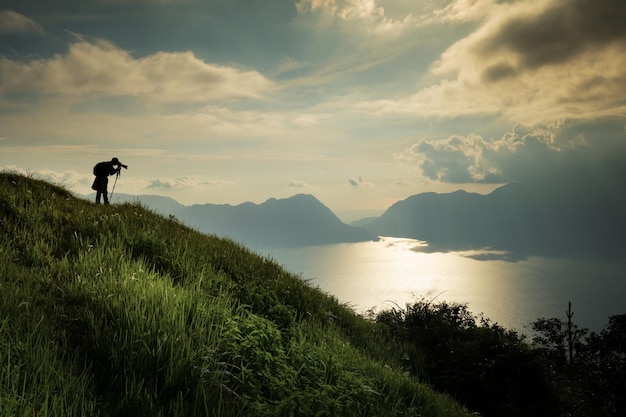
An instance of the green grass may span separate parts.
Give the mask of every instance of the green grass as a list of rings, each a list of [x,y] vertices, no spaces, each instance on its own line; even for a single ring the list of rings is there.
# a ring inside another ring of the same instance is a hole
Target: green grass
[[[199,233],[172,219],[164,218],[138,204],[100,206],[74,197],[64,188],[21,175],[0,172],[0,416],[446,416],[464,416],[470,414],[447,395],[441,394],[407,374],[400,366],[403,346],[390,343],[385,328],[354,313],[350,308],[281,268],[275,261],[260,256],[230,240]]]

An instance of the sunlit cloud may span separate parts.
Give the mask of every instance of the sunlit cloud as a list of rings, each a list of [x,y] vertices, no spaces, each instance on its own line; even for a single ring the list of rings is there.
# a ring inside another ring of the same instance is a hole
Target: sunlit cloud
[[[301,188],[306,186],[307,185],[304,181],[292,180],[288,183],[288,187],[292,187]]]
[[[321,17],[323,24],[327,25],[333,22],[353,23],[358,22],[361,28],[371,33],[383,35],[399,35],[408,29],[439,24],[455,24],[483,20],[500,6],[495,0],[456,0],[440,2],[407,2],[403,0],[301,0],[296,3],[296,8],[301,15],[315,14]]]
[[[481,20],[485,19],[498,5],[495,0],[453,0],[444,7],[436,9],[431,13],[424,15],[420,21],[421,24],[446,23],[460,23]]]
[[[364,24],[363,28],[370,32],[381,34],[398,34],[408,27],[415,26],[417,21],[413,13],[409,12],[400,17],[391,18],[386,15],[385,8],[379,5],[376,0],[301,0],[296,3],[297,11],[301,14],[316,13],[320,15],[326,24],[330,22],[334,21]]]
[[[83,96],[96,95],[113,97],[117,96],[146,98],[166,103],[188,103],[217,100],[234,97],[257,97],[272,84],[269,80],[256,71],[245,71],[232,67],[207,63],[196,57],[193,52],[160,52],[140,58],[135,58],[128,52],[105,40],[97,40],[93,42],[81,41],[73,43],[66,54],[57,54],[51,58],[21,62],[0,57],[0,93],[23,93],[27,92],[51,95]]]
[[[616,131],[605,130],[591,135],[584,132],[594,128],[592,126],[578,125],[571,129],[558,125],[554,125],[528,130],[520,129],[507,132],[499,139],[488,139],[476,134],[454,135],[444,139],[420,139],[407,149],[395,155],[396,161],[416,167],[422,175],[433,180],[451,183],[503,183],[545,179],[553,175],[571,174],[576,171],[581,176],[585,176],[590,167],[601,168],[606,160],[615,157],[596,145],[599,136],[603,138],[608,149],[623,150],[624,135]],[[587,161],[584,166],[579,162],[583,160]]]
[[[477,30],[448,48],[431,67],[431,75],[442,78],[439,82],[422,89],[410,96],[395,100],[378,100],[362,104],[362,108],[377,114],[401,113],[420,116],[451,117],[466,115],[498,115],[510,121],[533,125],[566,119],[588,120],[593,118],[620,115],[626,115],[626,105],[623,100],[626,94],[626,28],[622,24],[626,16],[626,6],[616,2],[605,0],[605,8],[589,0],[575,2],[555,1],[522,1],[499,6]],[[610,19],[604,19],[605,13],[612,14]]]
[[[44,31],[43,27],[31,19],[24,15],[11,10],[0,10],[0,33],[23,33],[28,32],[43,33]]]
[[[501,173],[498,168],[490,165],[489,161],[485,159],[484,154],[489,150],[494,151],[498,145],[489,143],[481,137],[476,135],[461,136],[456,135],[444,140],[435,140],[421,139],[404,152],[396,155],[398,160],[415,163],[426,177],[443,182],[466,183],[478,181],[501,182]]]

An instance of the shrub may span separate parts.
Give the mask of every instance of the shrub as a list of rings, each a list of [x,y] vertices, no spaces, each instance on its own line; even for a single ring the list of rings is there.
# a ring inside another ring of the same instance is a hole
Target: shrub
[[[507,330],[482,318],[479,323],[464,304],[434,303],[420,301],[401,309],[394,309],[379,313],[377,320],[387,325],[394,337],[407,344],[408,350],[405,354],[405,362],[409,371],[426,379],[435,387],[451,394],[462,403],[486,416],[538,416],[553,415],[559,405],[541,358],[525,341],[524,337],[511,330]]]

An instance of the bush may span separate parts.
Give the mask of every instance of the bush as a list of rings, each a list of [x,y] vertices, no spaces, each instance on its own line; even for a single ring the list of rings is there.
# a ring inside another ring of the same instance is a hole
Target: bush
[[[376,320],[386,324],[394,337],[407,345],[408,351],[403,354],[408,371],[424,377],[436,388],[451,394],[462,403],[486,416],[536,416],[555,415],[559,403],[546,371],[546,367],[540,355],[530,347],[523,336],[482,319],[478,322],[465,305],[419,301],[405,308],[381,312]]]

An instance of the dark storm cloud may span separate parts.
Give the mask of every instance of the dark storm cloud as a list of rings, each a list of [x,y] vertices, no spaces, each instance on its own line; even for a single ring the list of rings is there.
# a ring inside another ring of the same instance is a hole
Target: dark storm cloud
[[[519,60],[519,69],[533,69],[546,65],[563,63],[589,49],[602,47],[615,42],[622,42],[626,40],[626,2],[622,0],[562,0],[555,3],[538,15],[530,13],[522,15],[516,15],[505,20],[496,31],[479,45],[478,49],[482,56],[493,56],[505,51],[513,52]],[[515,72],[512,67],[501,64],[487,70],[483,76],[486,81],[496,81]]]

